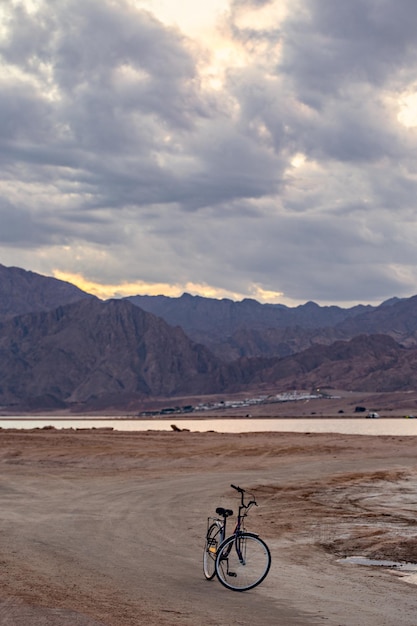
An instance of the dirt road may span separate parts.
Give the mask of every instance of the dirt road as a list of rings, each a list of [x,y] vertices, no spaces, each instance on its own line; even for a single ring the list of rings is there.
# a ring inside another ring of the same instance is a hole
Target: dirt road
[[[0,431],[0,501],[1,505],[0,536],[0,626],[77,626],[190,625],[359,626],[416,626],[417,588],[388,569],[362,567],[341,561],[341,556],[364,555],[374,558],[417,559],[416,525],[417,445],[415,438],[259,433],[238,435],[162,432],[42,431]],[[219,505],[236,508],[236,497],[229,485],[233,482],[255,490],[260,507],[252,512],[247,526],[260,533],[270,546],[273,560],[271,571],[264,583],[250,592],[236,593],[226,590],[216,581],[207,582],[202,575],[202,548],[207,516]]]

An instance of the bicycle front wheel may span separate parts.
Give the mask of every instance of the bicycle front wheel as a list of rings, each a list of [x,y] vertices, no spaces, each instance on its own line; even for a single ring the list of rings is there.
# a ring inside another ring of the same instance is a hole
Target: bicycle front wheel
[[[215,521],[210,526],[207,532],[203,557],[203,569],[206,579],[211,580],[215,575],[215,564],[218,548],[222,540],[222,526],[219,521]]]
[[[243,591],[251,589],[260,584],[265,578],[270,570],[271,560],[270,550],[263,540],[256,535],[249,533],[243,532],[229,537],[220,545],[217,555],[215,566],[217,577],[222,584],[229,589],[237,591]]]

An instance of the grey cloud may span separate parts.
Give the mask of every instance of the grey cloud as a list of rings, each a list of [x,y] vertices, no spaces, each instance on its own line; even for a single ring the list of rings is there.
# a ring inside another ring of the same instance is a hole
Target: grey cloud
[[[273,0],[232,0],[231,4],[232,10],[238,8],[245,8],[249,7],[250,8],[254,7],[257,8],[261,8],[269,5],[273,3]]]
[[[343,102],[327,102],[321,117],[315,118],[304,127],[302,149],[308,154],[316,158],[330,158],[339,161],[371,162],[388,158],[399,158],[404,152],[404,142],[405,134],[392,119],[392,113],[379,102],[373,100],[372,95],[360,91],[349,98],[348,94]]]
[[[397,263],[407,265],[415,255],[411,241],[406,242],[403,228],[393,229],[390,213],[381,216],[380,212],[360,210],[351,218],[328,216],[327,221],[323,215],[281,216],[265,221],[252,220],[235,233],[236,242],[229,247],[235,251],[239,240],[243,243],[245,230],[251,233],[250,240],[239,248],[239,271],[242,287],[246,276],[272,290],[278,282],[285,295],[296,300],[302,298],[332,303],[336,292],[340,301],[381,301],[393,294],[404,295],[413,285],[404,283],[403,277],[394,275],[387,265]],[[403,251],[397,250],[397,236],[402,243]]]
[[[402,59],[404,53],[410,45],[414,46],[416,41],[416,35],[413,23],[417,16],[417,7],[413,0],[399,0],[394,3],[389,0],[353,0],[348,3],[338,4],[323,0],[312,0],[309,4],[311,11],[313,28],[320,32],[333,34],[333,36],[340,40],[362,43],[371,50],[376,45],[381,48],[382,56],[374,61],[379,62],[389,59],[395,60]]]
[[[7,142],[13,139],[17,139],[23,143],[30,141],[42,141],[51,130],[50,121],[50,116],[51,110],[49,106],[31,86],[17,80],[8,82],[0,80],[1,95],[0,102],[0,142]]]
[[[332,3],[327,0],[306,0],[301,2],[302,11],[287,21],[283,60],[279,68],[288,74],[296,86],[300,98],[318,108],[329,94],[338,94],[343,97],[342,88],[348,83],[359,83],[364,82],[378,86],[392,81],[397,82],[401,80],[395,70],[414,66],[417,58],[417,34],[414,27],[417,17],[417,5],[409,0],[400,0],[396,2],[372,0],[354,0],[344,3]]]
[[[74,240],[81,239],[104,245],[111,239],[115,242],[125,242],[126,238],[123,231],[114,219],[104,212],[100,214],[89,214],[84,211],[55,209],[51,206],[38,209],[32,209],[12,204],[0,196],[0,245],[13,246],[26,248],[31,246],[68,245]]]
[[[371,178],[371,186],[374,196],[376,205],[382,208],[391,210],[396,216],[401,218],[406,224],[409,218],[414,223],[416,219],[417,182],[414,176],[405,174],[400,170],[393,168],[388,169],[374,174]]]
[[[26,99],[14,91],[18,104],[14,115],[19,129],[12,133],[23,159],[32,160],[32,151],[45,161],[45,152],[51,149],[51,164],[55,163],[60,149],[66,157],[61,163],[79,170],[79,176],[100,190],[104,204],[111,205],[118,201],[116,194],[123,186],[125,191],[119,200],[138,203],[159,202],[184,200],[187,206],[204,206],[215,200],[222,188],[228,197],[261,195],[265,182],[272,189],[273,163],[261,144],[245,136],[245,129],[234,128],[218,108],[217,103],[199,90],[194,60],[179,33],[164,27],[146,12],[134,12],[121,2],[122,12],[106,2],[68,2],[52,10],[45,4],[43,14],[26,15],[20,24],[21,13],[11,21],[8,46],[3,46],[3,56],[10,61],[24,65],[29,76],[36,73],[28,59],[38,58],[37,68],[43,60],[49,67],[50,77],[35,75],[47,87],[51,76],[56,79],[55,88],[59,89],[59,97],[48,101],[39,93]],[[29,49],[21,46],[30,21],[35,32],[44,30],[44,38],[37,36]],[[39,145],[39,124],[34,116],[24,116],[28,110],[35,111],[41,109],[45,130],[44,145]],[[20,132],[26,126],[35,150],[19,142]],[[257,171],[264,170],[263,179],[256,180],[253,164],[258,163]],[[182,160],[188,164],[188,173],[176,168]],[[193,133],[198,119],[201,127],[197,134]],[[122,164],[109,171],[117,161]]]
[[[34,245],[45,244],[49,241],[49,237],[50,233],[44,232],[32,215],[30,211],[26,209],[19,209],[8,201],[0,198],[0,244],[7,247],[12,246],[30,247]]]
[[[34,72],[40,71],[40,62],[49,60],[48,47],[48,43],[50,39],[50,32],[53,27],[53,21],[49,13],[39,13],[35,20],[22,3],[17,3],[12,6],[8,6],[4,23],[6,30],[4,42],[0,42],[0,53],[7,62]]]
[[[389,27],[390,13],[386,6],[381,8],[381,16],[369,1],[364,4],[375,22],[379,17],[383,26],[368,25],[367,12],[364,10],[364,19],[356,31],[349,23],[348,14],[352,23],[356,24],[361,6],[356,0],[352,3],[346,3],[338,21],[336,5],[326,2],[299,3],[306,10],[292,13],[286,24],[282,47],[283,59],[275,69],[274,75],[264,79],[262,66],[242,69],[239,76],[234,76],[233,85],[229,87],[237,97],[248,126],[259,118],[269,131],[276,153],[285,156],[290,151],[298,151],[318,160],[354,161],[361,163],[385,159],[399,159],[415,150],[415,142],[398,123],[392,101],[384,101],[384,91],[380,92],[373,80],[380,70],[376,67],[370,78],[361,73],[367,63],[358,54],[356,37],[367,40],[363,31],[373,26],[380,38],[374,50],[370,51],[372,62],[384,72],[387,90],[394,86],[400,90],[408,86],[415,63],[417,37],[410,32],[408,44],[403,44],[400,37],[397,43],[401,62],[401,71],[394,71],[393,60],[385,58],[383,29]],[[321,31],[325,31],[329,49],[318,40],[312,40],[324,36]],[[339,33],[345,22],[347,26],[343,38]],[[304,16],[308,8],[312,16],[308,21]],[[406,20],[400,19],[406,31]],[[267,41],[271,36],[263,33]]]
[[[119,115],[123,113],[128,115],[141,113],[145,115],[157,116],[168,125],[188,127],[194,114],[204,113],[204,106],[200,103],[193,84],[196,74],[194,59],[187,50],[183,39],[176,31],[166,28],[148,13],[134,11],[121,3],[122,10],[116,10],[114,5],[96,0],[80,3],[75,0],[69,4],[69,9],[59,18],[72,25],[67,29],[57,30],[58,34],[51,52],[54,62],[54,75],[60,88],[67,92],[70,103],[74,100],[85,109],[97,110],[97,100],[101,98],[100,109],[109,115],[107,122],[112,121],[118,129],[121,122]],[[134,121],[130,116],[130,124]]]
[[[86,2],[70,2],[52,7],[44,5],[43,12],[27,15],[19,6],[9,24],[9,36],[1,49],[4,60],[24,67],[30,82],[33,78],[41,82],[38,89],[27,83],[16,84],[10,80],[3,90],[3,134],[15,144],[5,148],[4,158],[33,161],[33,154],[38,154],[39,162],[46,162],[49,149],[51,166],[59,164],[79,170],[79,176],[101,186],[104,169],[100,163],[125,160],[124,171],[129,171],[132,187],[137,169],[140,182],[142,169],[163,184],[164,176],[169,180],[173,175],[158,165],[152,154],[171,149],[165,142],[165,135],[181,133],[190,128],[199,116],[207,117],[207,107],[194,84],[195,63],[179,33],[163,26],[147,13],[135,12],[121,2],[119,8],[111,3],[90,1]],[[43,31],[43,37],[34,37],[29,46],[23,45],[28,30]],[[54,78],[59,97],[44,97]],[[38,73],[41,62],[49,66],[49,75]],[[59,151],[63,154],[56,162]]]
[[[38,12],[26,13],[20,5],[9,6],[8,34],[0,46],[3,63],[15,71],[1,75],[0,124],[0,243],[11,264],[19,265],[19,255],[30,247],[44,272],[47,253],[52,267],[82,271],[90,278],[111,282],[140,279],[173,284],[198,283],[250,295],[255,284],[299,301],[373,301],[410,292],[417,277],[415,258],[415,129],[407,130],[397,120],[391,96],[411,79],[416,54],[414,27],[417,5],[403,0],[396,2],[353,0],[342,4],[321,0],[302,0],[289,4],[290,14],[283,23],[264,30],[238,30],[233,23],[236,12],[268,5],[264,0],[233,1],[228,24],[247,54],[246,64],[228,69],[222,89],[216,93],[200,83],[199,64],[205,53],[176,29],[166,27],[148,12],[138,11],[122,0],[69,0],[65,2],[38,4]],[[297,170],[291,161],[300,152],[307,162]],[[277,64],[278,38],[283,63]]]

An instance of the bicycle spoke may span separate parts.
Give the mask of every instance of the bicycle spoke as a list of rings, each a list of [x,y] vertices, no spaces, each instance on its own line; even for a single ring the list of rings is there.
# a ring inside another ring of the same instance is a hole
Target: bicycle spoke
[[[271,560],[269,549],[263,541],[258,537],[247,533],[243,533],[236,536],[229,537],[222,545],[219,550],[216,561],[216,573],[221,583],[228,588],[237,591],[242,591],[250,589],[260,584],[264,579],[269,571]]]

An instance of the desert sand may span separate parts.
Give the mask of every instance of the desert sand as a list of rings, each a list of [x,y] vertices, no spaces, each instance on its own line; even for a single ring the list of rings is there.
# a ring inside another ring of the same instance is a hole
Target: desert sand
[[[181,432],[117,432],[109,430],[64,430],[42,429],[31,431],[0,430],[0,539],[0,625],[5,626],[157,626],[173,625],[376,626],[414,626],[417,622],[417,584],[399,568],[362,566],[348,561],[346,556],[417,562],[417,442],[415,437],[381,437],[279,433],[232,434]],[[258,588],[241,594],[227,590],[216,581],[205,581],[202,571],[202,550],[208,516],[220,505],[237,509],[236,493],[229,487],[232,482],[255,492],[259,506],[248,515],[247,529],[260,533],[272,549],[272,570]]]

